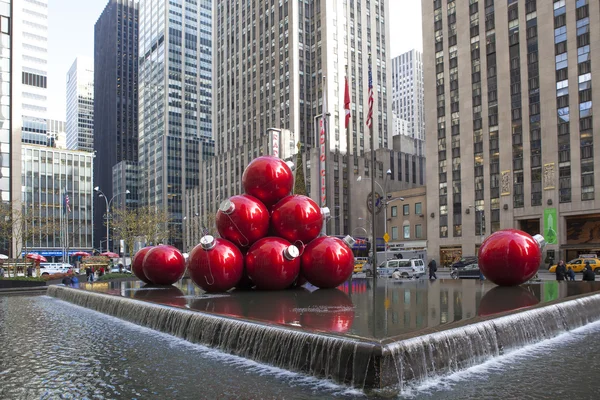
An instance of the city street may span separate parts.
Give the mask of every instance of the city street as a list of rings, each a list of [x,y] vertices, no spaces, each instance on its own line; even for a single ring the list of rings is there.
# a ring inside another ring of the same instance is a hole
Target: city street
[[[545,281],[548,280],[555,280],[555,274],[551,273],[544,269],[538,272],[538,278]],[[451,279],[450,273],[450,269],[439,269],[436,273],[438,279]],[[366,278],[365,273],[358,273],[352,275],[353,279],[358,278]],[[582,274],[576,274],[576,280],[581,282],[582,278]],[[422,279],[427,279],[428,274],[427,276]],[[387,278],[379,278],[382,279],[389,279]]]

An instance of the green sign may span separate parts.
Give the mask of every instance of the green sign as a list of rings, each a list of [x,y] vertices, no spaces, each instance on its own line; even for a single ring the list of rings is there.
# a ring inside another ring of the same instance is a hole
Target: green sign
[[[557,244],[557,234],[558,230],[557,225],[557,213],[556,208],[546,208],[544,211],[544,237],[548,245],[549,244]]]
[[[547,281],[549,282],[544,282],[543,287],[543,302],[547,302],[552,301],[558,299],[559,295],[559,286],[557,281]]]

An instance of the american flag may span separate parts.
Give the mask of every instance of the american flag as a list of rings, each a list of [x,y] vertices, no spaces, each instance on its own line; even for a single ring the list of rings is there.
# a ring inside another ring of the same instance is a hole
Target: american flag
[[[373,104],[374,100],[373,93],[373,83],[372,74],[371,61],[371,57],[369,57],[368,74],[368,91],[369,95],[368,102],[368,112],[367,117],[366,124],[368,128],[372,128],[373,118]]]
[[[70,199],[68,194],[66,193],[65,192],[64,201],[64,212],[71,212],[70,205]]]

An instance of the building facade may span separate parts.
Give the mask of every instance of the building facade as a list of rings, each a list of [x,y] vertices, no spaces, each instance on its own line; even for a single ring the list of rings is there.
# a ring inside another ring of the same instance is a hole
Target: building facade
[[[95,24],[94,33],[94,113],[93,148],[96,153],[94,173],[94,185],[99,187],[110,200],[116,194],[131,190],[128,199],[137,199],[137,190],[124,187],[113,188],[113,167],[121,162],[137,164],[138,156],[138,29],[139,23],[138,2],[133,0],[109,0],[105,8]],[[101,221],[106,212],[104,199],[96,198],[95,221]],[[95,246],[99,247],[101,239],[106,240],[106,232],[103,225],[99,223],[95,227]]]
[[[180,0],[173,1],[149,0],[140,3],[139,18],[139,138],[140,196],[142,205],[167,208],[171,214],[170,237],[169,242],[179,248],[183,246],[184,193],[188,188],[200,186],[200,168],[202,159],[212,151],[212,121],[211,117],[212,97],[212,1]]]
[[[421,52],[413,49],[396,57],[391,60],[392,94],[392,111],[400,119],[408,122],[408,129],[404,130],[405,134],[416,140],[416,152],[420,155],[424,155],[425,127],[424,99],[423,64],[423,56]]]
[[[600,72],[591,67],[600,63],[600,52],[595,50],[600,39],[600,3],[586,0],[445,1],[422,1],[424,44],[425,108],[432,111],[426,115],[427,139],[426,154],[433,173],[427,179],[428,205],[428,256],[447,264],[460,255],[473,255],[486,235],[504,228],[518,228],[533,234],[542,233],[548,242],[543,261],[575,258],[579,254],[600,254],[600,199],[597,193],[600,186],[600,152],[594,142],[598,140],[600,101],[592,83],[600,81]]]
[[[213,59],[214,103],[212,119],[214,123],[215,158],[202,167],[207,180],[202,182],[200,191],[205,197],[201,203],[204,210],[215,210],[221,200],[242,192],[241,177],[246,166],[253,158],[272,153],[271,133],[283,130],[290,131],[294,143],[301,142],[304,146],[304,159],[311,160],[311,152],[317,148],[318,124],[324,109],[327,115],[327,148],[330,155],[337,154],[336,161],[327,161],[333,181],[327,190],[327,207],[339,211],[339,232],[348,232],[351,228],[350,204],[335,187],[348,191],[350,175],[341,173],[344,163],[348,170],[359,166],[359,161],[370,149],[370,136],[366,124],[368,109],[368,61],[371,54],[374,99],[373,116],[376,148],[392,149],[391,79],[389,75],[388,0],[376,0],[364,3],[344,0],[303,2],[287,1],[277,5],[265,0],[241,3],[229,0],[216,1],[213,16],[213,43],[216,50]],[[344,98],[346,76],[349,83],[352,116],[348,129],[345,128]],[[311,197],[319,199],[319,189],[315,183],[311,190]],[[318,181],[316,176],[307,175],[307,184]],[[331,172],[337,167],[337,175]]]
[[[89,57],[78,56],[67,73],[66,84],[66,133],[67,149],[94,152],[94,61]]]
[[[55,147],[61,149],[66,149],[66,125],[65,121],[53,120],[47,120],[48,132],[48,140],[47,145],[51,147]]]
[[[390,197],[393,201],[388,204],[387,216],[388,220],[387,224],[390,238],[388,244],[390,249],[396,250],[405,249],[415,249],[422,250],[427,248],[427,209],[426,186],[419,186],[413,188],[392,192]]]
[[[48,48],[48,0],[24,0],[17,3],[18,7],[13,6],[13,16],[11,26],[18,26],[19,38],[18,44],[20,61],[18,73],[22,82],[21,88],[22,136],[22,142],[47,145],[47,78]]]
[[[67,260],[62,256],[80,250],[90,252],[93,248],[92,242],[93,230],[93,154],[88,152],[65,150],[45,146],[22,144],[22,212],[28,216],[26,229],[29,233],[23,236],[24,242],[21,248],[22,253],[33,252],[58,260]]]
[[[20,148],[21,144],[20,129],[21,114],[19,108],[15,106],[13,90],[19,87],[20,79],[15,84],[15,76],[11,73],[17,66],[15,60],[14,30],[11,23],[13,14],[12,9],[12,0],[0,0],[0,76],[2,83],[0,87],[0,95],[2,99],[0,118],[0,202],[4,204],[11,204],[20,197],[13,195],[20,185],[20,165],[15,165],[16,161],[20,163]],[[14,247],[12,242],[6,238],[0,238],[0,254],[11,255]]]

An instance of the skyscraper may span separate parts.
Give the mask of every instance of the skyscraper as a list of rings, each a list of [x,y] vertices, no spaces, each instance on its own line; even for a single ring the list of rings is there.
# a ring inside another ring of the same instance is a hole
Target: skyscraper
[[[542,232],[548,243],[544,255],[544,261],[575,258],[578,254],[600,253],[600,199],[597,191],[600,186],[599,159],[598,135],[600,104],[599,91],[592,87],[600,78],[593,66],[600,64],[600,52],[596,51],[600,35],[600,5],[597,1],[485,0],[423,1],[425,101],[427,134],[426,151],[431,173],[427,180],[429,222],[428,227],[429,256],[438,259],[444,264],[461,255],[473,255],[486,235],[504,228],[518,228],[533,234]]]
[[[21,99],[22,103],[22,141],[28,143],[47,145],[47,127],[46,123],[47,115],[47,74],[48,52],[48,7],[47,0],[24,0],[18,2],[18,7],[13,7],[14,15],[10,25],[19,25],[19,36],[20,71],[22,83]]]
[[[17,190],[20,185],[20,138],[17,134],[21,131],[16,129],[21,123],[15,124],[15,117],[21,119],[21,115],[15,115],[15,110],[13,96],[10,89],[14,87],[15,76],[11,72],[14,67],[14,46],[13,39],[14,35],[11,22],[12,17],[11,8],[11,0],[0,0],[0,75],[2,82],[0,86],[0,95],[3,100],[0,115],[0,203],[5,204],[16,200],[20,197]],[[12,242],[4,237],[0,239],[0,252],[9,255],[13,247]],[[17,79],[21,77],[17,75]]]
[[[182,247],[182,228],[184,201],[183,194],[187,188],[198,186],[200,182],[200,163],[203,158],[213,154],[211,113],[212,95],[212,21],[212,0],[148,0],[140,3],[139,48],[139,155],[141,204],[147,206],[166,207],[171,214],[170,243]]]
[[[116,193],[123,193],[130,189],[129,199],[137,199],[138,194],[135,188],[113,188],[112,168],[120,162],[137,163],[138,157],[138,2],[131,0],[110,0],[95,25],[94,46],[94,148],[96,152],[94,172],[94,185],[99,186],[109,200]],[[98,248],[101,240],[106,238],[105,229],[101,222],[105,213],[105,201],[96,197],[94,221],[94,243]],[[125,204],[125,196],[120,196],[115,204]],[[121,181],[126,185],[126,180]]]
[[[67,148],[74,150],[90,151],[94,151],[94,139],[93,135],[94,119],[94,76],[93,61],[91,58],[79,56],[75,60],[67,74],[66,85],[66,132]]]
[[[422,53],[414,49],[392,59],[391,64],[392,86],[392,111],[400,119],[408,122],[408,129],[402,133],[415,139],[416,149],[414,149],[416,154],[422,155],[424,151],[425,129],[424,104],[423,66]],[[409,149],[403,149],[403,151],[409,151]]]
[[[327,205],[336,210],[338,231],[349,231],[348,170],[358,170],[359,159],[371,148],[368,130],[365,124],[368,98],[367,63],[371,52],[374,84],[374,129],[377,148],[392,148],[391,81],[388,62],[389,48],[387,17],[389,13],[387,0],[376,0],[363,2],[342,0],[322,0],[307,2],[283,1],[278,4],[264,0],[248,2],[222,0],[215,2],[213,39],[215,48],[213,81],[215,106],[213,110],[214,136],[217,157],[206,168],[206,178],[201,189],[203,214],[216,209],[214,204],[241,191],[241,176],[245,167],[254,157],[271,152],[269,134],[283,130],[291,131],[292,148],[299,141],[303,143],[305,151],[317,151],[317,127],[324,99],[327,105],[328,151],[332,153]],[[318,165],[308,162],[306,166],[309,191],[316,200],[318,191],[317,179]],[[345,130],[344,92],[346,75],[349,79],[352,116],[349,131]]]

